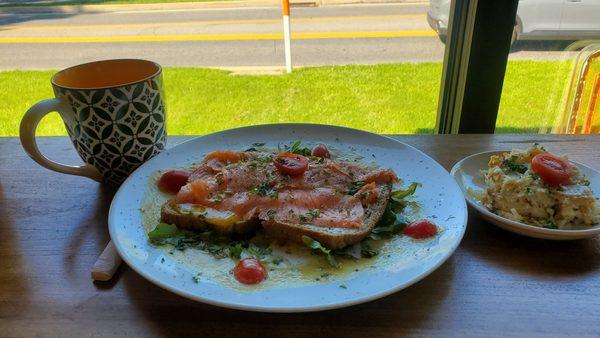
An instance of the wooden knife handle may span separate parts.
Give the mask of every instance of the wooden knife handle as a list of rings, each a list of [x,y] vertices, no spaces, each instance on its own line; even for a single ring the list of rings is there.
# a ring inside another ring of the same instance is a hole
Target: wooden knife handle
[[[110,280],[113,276],[115,272],[122,262],[121,256],[119,256],[113,243],[110,241],[105,248],[93,266],[91,272],[92,279],[98,281],[106,281]]]

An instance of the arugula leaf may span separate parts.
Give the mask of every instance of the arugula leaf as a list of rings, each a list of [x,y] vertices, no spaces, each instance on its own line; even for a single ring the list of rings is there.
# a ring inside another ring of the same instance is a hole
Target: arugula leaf
[[[268,256],[272,253],[272,249],[268,247],[263,247],[252,244],[250,244],[246,250],[246,252],[249,256],[260,260],[264,260],[266,256]]]
[[[371,248],[367,241],[362,241],[361,244],[361,256],[363,257],[370,258],[375,256],[379,254],[380,253],[376,250]]]
[[[319,250],[323,251],[323,253],[329,254],[330,251],[322,246],[319,242],[303,234],[302,239],[305,244],[305,245],[314,250]]]
[[[216,258],[222,258],[229,257],[233,259],[240,259],[245,252],[249,256],[262,260],[272,253],[270,247],[260,247],[256,245],[234,241],[224,236],[208,231],[200,233],[179,229],[174,225],[163,223],[159,223],[157,227],[148,234],[150,241],[155,245],[172,245],[178,250],[183,251],[189,248],[195,248],[208,253]]]
[[[332,251],[322,246],[321,243],[303,234],[302,239],[306,246],[317,252],[319,252],[325,255],[327,260],[332,267],[339,268],[340,266],[339,264],[330,252]]]
[[[155,229],[149,232],[148,236],[151,241],[159,241],[166,238],[175,236],[179,234],[180,230],[174,225],[163,223],[159,223],[155,228]]]
[[[302,141],[298,140],[289,148],[289,152],[292,153],[299,154],[305,156],[310,156],[311,154],[311,149],[306,147],[300,147]],[[286,149],[288,148],[287,146]]]
[[[396,201],[399,201],[405,198],[414,194],[417,188],[422,186],[422,184],[418,182],[414,182],[410,184],[410,186],[406,189],[400,189],[392,192],[391,198]]]
[[[240,259],[242,254],[243,248],[241,243],[237,243],[234,245],[230,245],[228,248],[228,252],[230,257],[236,259]]]
[[[332,267],[337,268],[339,269],[340,267],[339,263],[337,261],[333,255],[327,253],[326,258],[328,262]]]
[[[339,257],[343,257],[355,260],[362,258],[361,252],[362,248],[362,241],[361,243],[357,243],[340,249],[337,249],[332,253]]]

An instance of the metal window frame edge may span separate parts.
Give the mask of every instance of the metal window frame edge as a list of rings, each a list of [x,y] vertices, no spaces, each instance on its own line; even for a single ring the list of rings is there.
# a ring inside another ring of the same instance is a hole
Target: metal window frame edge
[[[435,131],[440,134],[445,134],[458,133],[458,129],[460,122],[460,114],[464,93],[472,39],[478,0],[451,0],[450,17],[444,55],[443,70],[440,88],[436,124]]]
[[[487,1],[471,0],[451,0],[449,28],[446,45],[436,124],[436,132],[446,134],[469,133],[493,133],[495,128],[514,27],[515,27],[518,0]]]

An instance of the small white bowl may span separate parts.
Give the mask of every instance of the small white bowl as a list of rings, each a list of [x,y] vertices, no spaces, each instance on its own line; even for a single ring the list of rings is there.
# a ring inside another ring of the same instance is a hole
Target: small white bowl
[[[491,156],[500,154],[506,151],[489,151],[475,154],[462,159],[453,166],[451,173],[461,189],[469,205],[478,211],[481,216],[488,221],[506,230],[530,237],[554,240],[573,240],[593,237],[600,234],[600,224],[586,229],[570,230],[549,229],[526,224],[508,219],[491,212],[474,196],[473,192],[484,191],[486,186],[482,172],[482,170],[487,170],[489,160]],[[570,161],[570,163],[578,167],[581,172],[590,182],[590,186],[596,197],[600,195],[600,173],[592,168],[576,162]]]

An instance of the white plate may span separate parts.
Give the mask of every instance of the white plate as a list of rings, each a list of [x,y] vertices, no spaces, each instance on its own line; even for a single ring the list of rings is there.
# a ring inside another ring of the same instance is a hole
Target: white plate
[[[600,234],[600,226],[595,226],[588,229],[576,230],[567,230],[549,229],[526,224],[508,219],[491,212],[470,192],[485,191],[486,185],[481,171],[487,169],[489,160],[492,155],[498,155],[507,151],[492,151],[475,154],[464,158],[453,166],[451,173],[462,190],[469,205],[476,209],[483,218],[496,225],[506,230],[514,232],[519,234],[536,238],[556,240],[572,240],[593,237]],[[571,161],[569,162],[577,166],[581,172],[590,182],[590,186],[597,198],[600,191],[600,173],[582,164]]]
[[[116,194],[110,208],[108,223],[111,237],[119,253],[128,265],[144,277],[159,286],[190,299],[224,307],[254,311],[275,312],[290,312],[313,311],[343,307],[383,297],[419,281],[440,266],[457,248],[465,232],[467,220],[467,208],[460,189],[444,168],[428,156],[413,147],[383,136],[347,128],[306,124],[275,124],[234,129],[216,133],[188,141],[163,152],[140,167],[124,182]],[[261,288],[251,291],[243,291],[208,280],[192,281],[197,271],[176,262],[162,250],[151,245],[142,226],[140,207],[150,178],[157,170],[185,166],[201,159],[204,153],[217,149],[244,149],[253,143],[264,142],[272,146],[282,143],[290,144],[297,140],[312,143],[325,143],[341,150],[354,152],[374,161],[381,166],[392,168],[404,182],[419,181],[422,185],[415,198],[421,203],[420,217],[433,219],[443,230],[432,240],[423,242],[422,250],[399,262],[392,262],[376,269],[365,269],[338,280],[307,285],[272,288]]]

